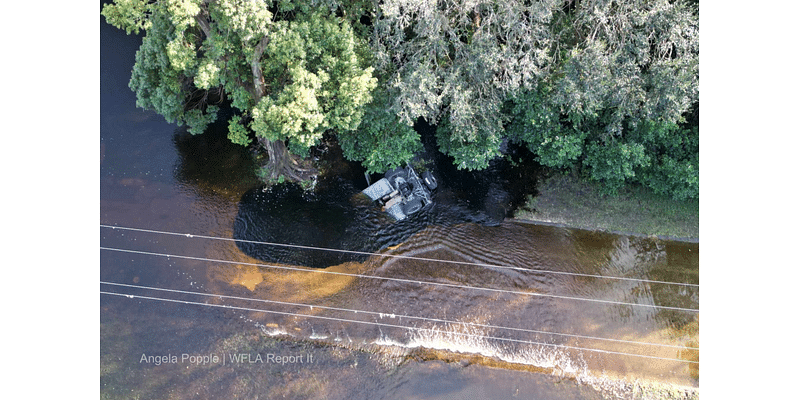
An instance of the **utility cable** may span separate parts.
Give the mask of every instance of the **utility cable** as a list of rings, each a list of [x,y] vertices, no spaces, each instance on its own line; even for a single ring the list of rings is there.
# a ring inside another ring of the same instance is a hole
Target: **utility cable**
[[[261,309],[204,303],[184,300],[170,299],[146,296],[100,291],[101,294],[125,297],[132,299],[139,298],[137,299],[155,300],[190,305],[197,305],[244,311],[268,313],[289,316],[311,318],[341,322],[363,324],[384,327],[399,328],[409,330],[426,331],[474,338],[512,342],[526,344],[547,346],[574,350],[595,352],[668,361],[672,361],[699,364],[699,361],[694,361],[637,354],[564,345],[537,342],[515,339],[479,335],[466,333],[442,331],[437,329],[412,327],[401,325],[344,319],[340,318],[295,313]]]
[[[514,270],[518,271],[543,273],[596,278],[601,279],[608,279],[659,284],[687,286],[700,288],[698,284],[663,281],[646,279],[599,275],[525,268],[482,263],[478,263],[463,261],[434,259],[422,257],[389,254],[337,249],[318,247],[312,246],[248,240],[183,233],[109,225],[100,224],[100,228],[106,228],[157,234],[180,236],[191,238],[196,238],[237,242],[309,250],[315,250],[381,257],[404,259],[419,261],[433,262],[482,267],[486,268]]]
[[[412,319],[439,323],[458,324],[465,326],[469,326],[482,328],[506,330],[529,333],[568,337],[583,339],[614,342],[639,345],[666,347],[681,349],[699,350],[699,348],[686,346],[654,343],[642,342],[627,340],[604,338],[573,334],[551,332],[520,328],[508,327],[477,323],[447,320],[435,318],[420,317],[391,313],[360,310],[290,302],[283,301],[253,298],[197,292],[174,289],[152,287],[112,282],[100,281],[100,284],[114,286],[167,292],[228,299],[260,302],[299,307],[306,307],[310,309],[316,308],[335,311],[341,311],[358,314],[367,314],[376,315],[381,317],[388,316],[391,318],[406,319]]]
[[[423,285],[428,285],[463,289],[478,290],[500,293],[553,298],[567,300],[593,302],[606,304],[653,308],[697,313],[698,309],[654,305],[650,304],[643,304],[615,301],[546,294],[531,292],[507,290],[437,282],[423,281],[401,278],[385,277],[370,275],[348,273],[315,269],[313,270],[305,268],[233,261],[207,258],[133,250],[104,247],[100,246],[101,250],[121,252],[170,258],[171,257],[192,260],[220,263],[255,266],[261,268],[267,268],[289,270],[310,273],[317,273],[360,278],[374,279]]]

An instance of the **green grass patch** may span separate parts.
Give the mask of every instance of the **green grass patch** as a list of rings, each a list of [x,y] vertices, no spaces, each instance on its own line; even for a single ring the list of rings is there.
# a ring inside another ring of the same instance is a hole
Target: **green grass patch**
[[[651,189],[640,187],[627,187],[620,189],[616,195],[603,194],[598,183],[582,180],[573,175],[553,173],[549,176],[541,179],[538,189],[539,194],[534,197],[529,195],[526,206],[520,208],[515,215],[516,219],[553,223],[590,230],[600,230],[673,237],[699,239],[699,199],[679,201],[654,193]]]

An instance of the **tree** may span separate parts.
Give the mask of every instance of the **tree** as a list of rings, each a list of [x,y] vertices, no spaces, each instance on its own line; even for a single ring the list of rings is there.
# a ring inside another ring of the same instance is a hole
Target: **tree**
[[[169,0],[156,2],[143,0],[116,0],[114,4],[105,6],[101,12],[109,23],[130,33],[146,32],[133,69],[130,86],[137,93],[137,106],[154,110],[169,121],[187,125],[190,133],[201,133],[209,123],[216,120],[219,102],[228,99],[239,114],[229,120],[229,139],[247,146],[255,136],[257,145],[268,153],[271,178],[286,177],[293,180],[307,179],[312,171],[303,159],[310,147],[318,142],[326,130],[351,131],[360,125],[365,105],[371,101],[371,92],[378,83],[364,60],[364,43],[355,34],[349,23],[323,10],[318,12],[304,3],[299,5],[286,1],[271,2],[255,0]]]
[[[504,134],[505,114],[501,112],[503,104],[511,94],[534,83],[545,73],[550,61],[549,49],[552,36],[549,26],[556,0],[534,1],[514,0],[483,2],[468,0],[438,1],[433,0],[385,0],[375,6],[370,45],[374,54],[374,66],[379,73],[387,77],[387,84],[395,92],[389,110],[410,126],[419,116],[438,126],[437,138],[440,150],[453,157],[458,168],[477,169],[485,168],[490,160],[498,155]]]
[[[639,182],[677,197],[697,196],[697,130],[684,118],[698,109],[699,53],[697,2],[688,0],[513,0],[495,1],[457,0],[262,0],[119,0],[102,10],[108,22],[130,32],[146,31],[131,80],[139,106],[157,111],[170,121],[188,125],[190,133],[199,133],[216,118],[218,103],[227,100],[240,112],[229,120],[229,139],[242,145],[254,142],[268,154],[273,178],[304,179],[309,173],[301,158],[328,131],[336,134],[346,158],[362,162],[369,172],[380,172],[408,162],[423,147],[412,126],[420,117],[435,126],[439,150],[451,156],[458,168],[483,169],[499,154],[502,144],[509,139],[526,144],[544,166],[582,170],[589,178],[603,182],[611,192],[627,182]]]
[[[558,78],[553,80],[552,100],[579,125],[583,121],[601,117],[606,136],[621,134],[626,120],[634,126],[640,121],[659,121],[680,122],[684,113],[698,100],[699,54],[698,19],[682,1],[656,0],[584,0],[575,2],[575,9],[560,14],[559,45],[554,54],[560,66]]]
[[[361,126],[357,130],[349,131],[339,131],[338,136],[344,157],[352,161],[360,161],[365,168],[367,173],[382,173],[400,166],[413,158],[422,148],[419,134],[410,126],[401,122],[396,114],[389,111],[393,97],[386,89],[377,89],[373,94],[373,101],[367,105]]]
[[[542,164],[557,168],[576,168],[584,170],[590,179],[602,182],[611,193],[627,182],[639,182],[676,198],[696,197],[698,192],[696,129],[688,125],[685,116],[697,107],[699,74],[698,64],[699,52],[698,22],[696,10],[681,1],[653,0],[578,0],[566,2],[566,7],[553,18],[554,41],[552,50],[553,62],[551,73],[533,89],[520,92],[515,98],[509,134],[515,140],[526,143]]]

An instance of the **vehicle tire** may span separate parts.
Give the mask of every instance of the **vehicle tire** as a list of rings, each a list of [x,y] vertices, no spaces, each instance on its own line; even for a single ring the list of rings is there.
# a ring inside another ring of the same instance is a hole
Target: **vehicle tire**
[[[433,175],[430,171],[426,171],[422,174],[422,178],[425,184],[428,188],[430,190],[435,190],[438,185],[437,181]]]
[[[403,210],[406,215],[409,215],[418,212],[423,207],[422,200],[418,198],[415,198],[405,204]]]

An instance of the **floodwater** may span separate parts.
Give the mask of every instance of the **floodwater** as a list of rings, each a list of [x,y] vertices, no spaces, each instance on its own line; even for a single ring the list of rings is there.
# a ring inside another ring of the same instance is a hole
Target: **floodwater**
[[[213,126],[204,135],[194,136],[135,106],[135,97],[126,85],[140,39],[110,27],[101,18],[100,389],[102,398],[203,399],[215,398],[424,399],[499,398],[572,399],[633,398],[689,398],[699,396],[699,318],[698,243],[667,241],[522,223],[503,219],[532,180],[503,163],[484,173],[465,175],[432,160],[441,186],[435,194],[435,206],[397,224],[378,212],[357,195],[367,182],[352,166],[336,162],[337,178],[322,179],[310,194],[288,184],[265,190],[252,176],[253,166],[246,149],[226,142],[223,125]],[[335,147],[320,156],[337,160]]]

